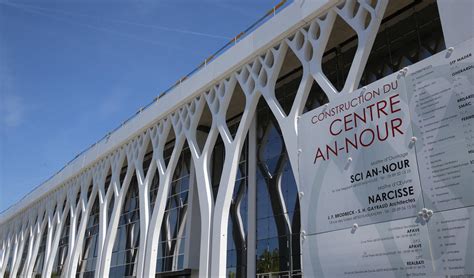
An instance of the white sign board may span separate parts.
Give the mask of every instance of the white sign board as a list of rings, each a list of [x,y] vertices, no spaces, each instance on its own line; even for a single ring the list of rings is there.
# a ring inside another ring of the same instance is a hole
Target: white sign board
[[[474,57],[474,38],[409,67],[407,75],[395,73],[355,92],[341,96],[327,105],[308,112],[299,119],[298,127],[300,194],[303,265],[304,276],[331,277],[427,277],[451,275],[474,275],[474,177]],[[430,212],[427,218],[421,217],[419,213],[426,207]]]
[[[406,80],[413,126],[414,135],[419,139],[416,145],[416,150],[425,205],[436,211],[470,206],[474,206],[474,58],[472,54],[474,50],[474,44],[472,40],[458,47],[457,46],[452,54],[446,53],[424,60],[410,68],[410,73]]]
[[[326,232],[351,227],[355,223],[362,225],[415,216],[419,210],[423,208],[419,181],[412,133],[404,81],[396,76],[389,76],[370,85],[364,90],[359,90],[344,96],[332,103],[309,112],[302,116],[299,121],[299,129],[305,131],[306,135],[300,136],[299,143],[303,151],[299,161],[299,167],[301,179],[301,190],[304,194],[303,198],[309,200],[307,210],[312,212],[307,221],[306,234]]]
[[[443,277],[450,275],[474,274],[474,264],[469,260],[473,258],[474,248],[474,220],[474,207],[457,209],[435,214],[429,221],[428,225],[422,223],[415,217],[359,227],[356,231],[342,230],[310,236],[303,243],[311,247],[310,251],[310,264],[306,263],[304,267],[304,274],[310,277]]]

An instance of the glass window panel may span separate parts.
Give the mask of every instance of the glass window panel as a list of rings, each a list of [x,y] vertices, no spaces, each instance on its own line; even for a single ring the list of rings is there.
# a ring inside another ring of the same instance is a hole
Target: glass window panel
[[[189,149],[185,146],[178,161],[173,177],[169,194],[167,199],[166,212],[166,217],[162,225],[159,244],[156,271],[159,272],[183,269],[184,257],[183,255],[168,256],[171,254],[184,254],[185,238],[178,234],[180,226],[183,230],[186,222],[186,205],[188,196],[189,184],[189,168],[190,160]],[[168,229],[168,233],[164,232]],[[168,234],[170,238],[166,238]],[[182,256],[181,260],[179,256]]]
[[[178,258],[178,269],[183,269],[184,267],[184,255],[179,255]]]
[[[185,239],[184,237],[182,238],[177,239],[179,240],[179,254],[184,254],[185,246]]]
[[[279,249],[279,242],[277,237],[275,237],[267,240],[268,245],[268,249],[273,255],[278,255]]]
[[[237,266],[237,262],[236,251],[234,250],[228,250],[227,253],[227,266],[229,267],[233,267]]]
[[[161,255],[160,257],[159,255],[157,260],[156,267],[156,272],[162,272],[163,270],[163,263]]]
[[[268,252],[268,240],[266,239],[262,239],[264,240],[258,240],[257,242],[257,246],[256,253],[257,257],[259,257],[263,255],[267,252]]]
[[[232,278],[236,277],[237,270],[236,267],[227,267],[226,274],[227,277]]]
[[[181,192],[181,197],[180,197],[184,205],[185,204],[186,204],[188,200],[188,192],[190,192],[186,190],[186,191]]]
[[[257,227],[256,236],[257,240],[265,239],[270,237],[269,230],[269,226],[268,222],[274,220],[271,218],[262,218],[257,220]]]
[[[268,220],[268,233],[269,237],[273,237],[278,236],[278,233],[276,224],[276,220],[275,218],[279,216],[274,216],[276,217],[270,217]],[[284,218],[280,216],[280,220],[282,218]]]

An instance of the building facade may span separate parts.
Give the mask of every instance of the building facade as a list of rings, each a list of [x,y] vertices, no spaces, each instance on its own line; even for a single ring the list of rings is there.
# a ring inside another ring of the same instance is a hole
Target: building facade
[[[300,205],[305,197],[300,181],[299,156],[301,150],[297,140],[306,133],[298,127],[298,119],[304,114],[334,101],[342,94],[348,94],[437,54],[449,51],[450,47],[466,42],[473,37],[473,2],[440,0],[375,0],[303,1],[293,2],[217,58],[117,129],[74,160],[54,176],[0,215],[0,276],[5,277],[225,277],[312,277],[313,273],[305,271],[305,262],[312,262],[311,254],[303,245],[307,236],[301,216],[311,214]]]

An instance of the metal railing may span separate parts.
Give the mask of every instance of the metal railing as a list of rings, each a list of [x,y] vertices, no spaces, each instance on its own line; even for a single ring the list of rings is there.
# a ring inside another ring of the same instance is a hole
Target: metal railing
[[[292,270],[294,271],[288,271],[272,272],[256,274],[256,277],[259,278],[283,278],[298,277],[302,277],[302,275],[301,271],[297,270]]]

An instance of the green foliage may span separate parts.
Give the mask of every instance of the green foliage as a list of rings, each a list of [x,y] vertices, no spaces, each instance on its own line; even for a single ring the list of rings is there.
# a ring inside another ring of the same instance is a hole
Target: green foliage
[[[273,251],[265,250],[260,256],[257,260],[256,268],[257,272],[257,273],[280,272],[279,259],[278,257],[279,253],[278,249],[274,249]]]

